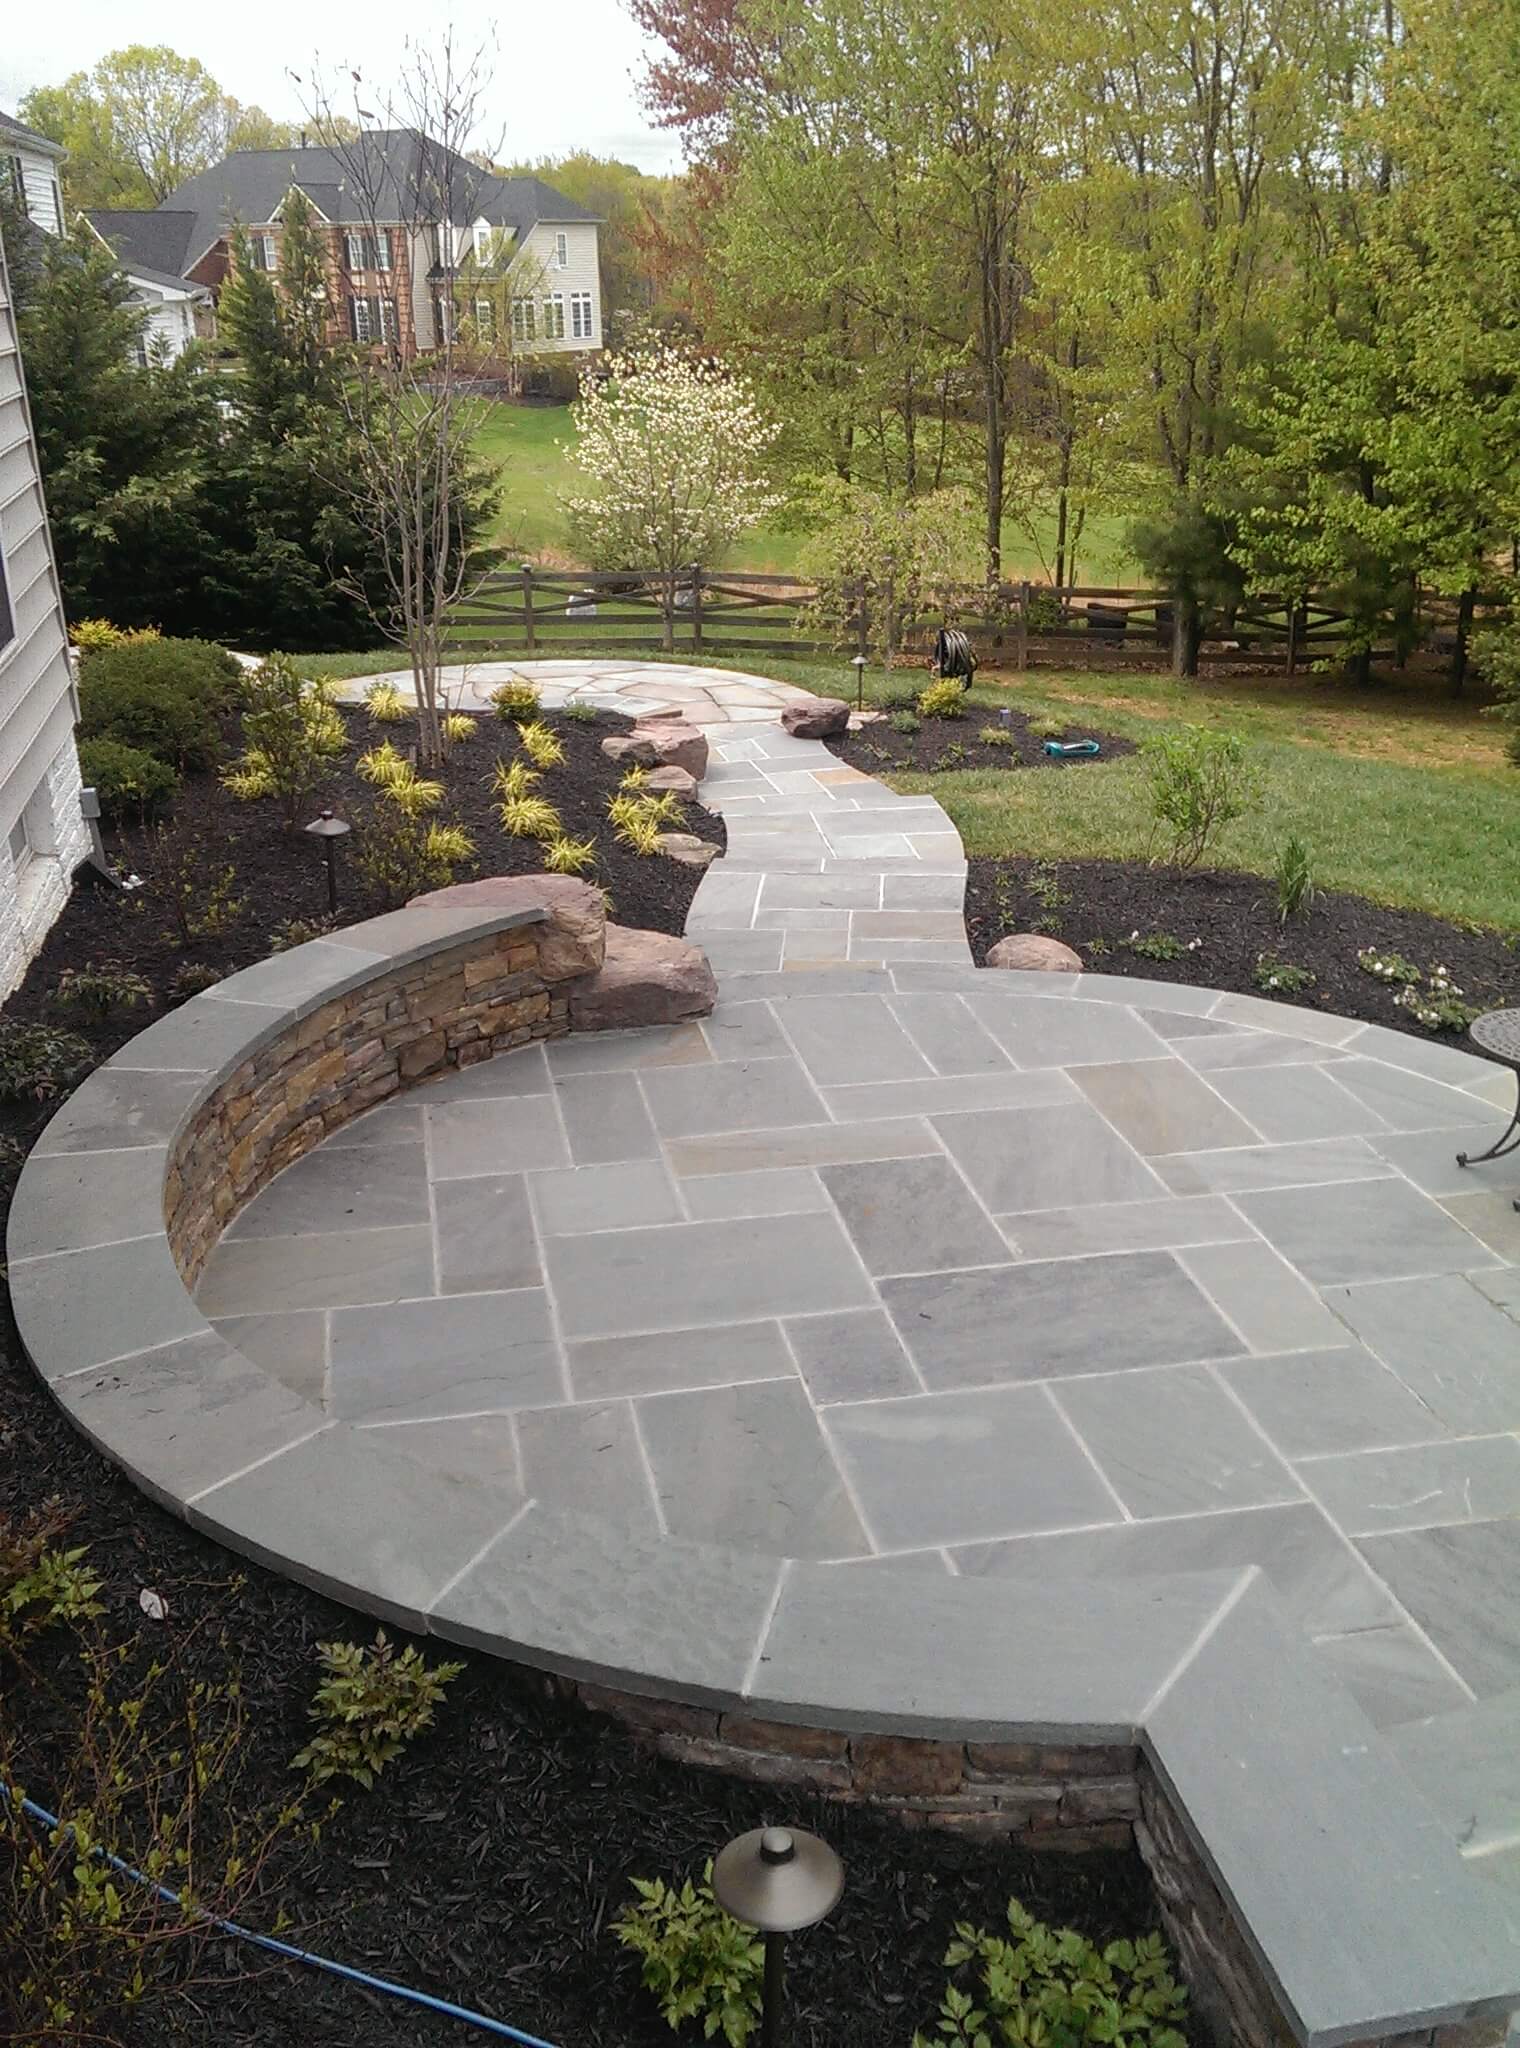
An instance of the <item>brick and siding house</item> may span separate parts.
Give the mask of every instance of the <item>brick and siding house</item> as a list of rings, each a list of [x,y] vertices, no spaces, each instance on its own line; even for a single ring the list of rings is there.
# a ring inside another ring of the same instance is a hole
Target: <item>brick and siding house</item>
[[[406,358],[436,348],[448,327],[453,338],[466,337],[484,366],[502,368],[529,358],[586,356],[604,345],[596,217],[534,177],[498,177],[409,129],[369,133],[345,148],[307,147],[236,152],[181,184],[159,208],[135,214],[116,211],[99,225],[118,249],[133,248],[158,269],[217,294],[232,268],[234,230],[242,228],[253,264],[278,273],[285,208],[294,189],[306,197],[326,247],[334,337],[363,345],[395,345]]]

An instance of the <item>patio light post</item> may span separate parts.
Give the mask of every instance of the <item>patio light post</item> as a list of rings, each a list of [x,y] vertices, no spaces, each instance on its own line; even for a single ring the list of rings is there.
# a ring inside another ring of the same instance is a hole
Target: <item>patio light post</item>
[[[816,1925],[833,1913],[842,1895],[845,1875],[842,1861],[828,1844],[806,1831],[778,1828],[752,1830],[729,1843],[715,1859],[711,1883],[716,1902],[731,1918],[764,1934],[764,1953],[761,2048],[781,2048],[785,1935]]]
[[[330,809],[324,809],[318,818],[304,828],[307,833],[316,837],[322,842],[325,854],[329,914],[336,914],[338,907],[336,860],[336,849],[338,841],[352,830],[350,823],[336,816]]]
[[[857,710],[863,709],[863,685],[864,675],[867,665],[867,658],[862,654],[857,654],[851,659],[856,675],[856,706]]]

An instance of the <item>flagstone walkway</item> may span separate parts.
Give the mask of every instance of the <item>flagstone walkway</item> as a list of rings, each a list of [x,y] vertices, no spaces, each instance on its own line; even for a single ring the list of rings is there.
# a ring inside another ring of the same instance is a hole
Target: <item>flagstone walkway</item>
[[[556,710],[571,701],[588,702],[601,709],[631,716],[662,708],[681,707],[693,722],[704,725],[772,723],[786,703],[807,698],[809,693],[761,676],[676,663],[526,658],[521,660],[447,664],[440,672],[440,687],[453,710],[488,710],[492,692],[503,683],[521,677],[538,687],[544,707]],[[410,699],[414,681],[408,668],[337,683],[335,693],[341,702],[358,703],[375,682],[391,682]],[[841,689],[849,680],[848,667],[841,666]]]

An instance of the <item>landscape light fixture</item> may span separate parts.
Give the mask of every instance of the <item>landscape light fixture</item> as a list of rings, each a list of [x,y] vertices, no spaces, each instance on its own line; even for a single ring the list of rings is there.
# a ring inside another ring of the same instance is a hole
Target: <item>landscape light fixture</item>
[[[336,843],[351,831],[352,827],[348,821],[338,817],[329,809],[324,809],[318,817],[303,829],[309,834],[318,837],[323,843],[326,861],[328,904],[329,914],[335,914],[338,909],[336,858]]]
[[[866,655],[857,653],[852,659],[852,665],[855,669],[857,682],[856,687],[857,691],[856,698],[857,709],[863,708],[863,683],[867,660]]]
[[[716,1902],[733,1919],[764,1934],[764,1970],[761,2048],[780,2048],[786,1935],[818,1924],[832,1913],[842,1896],[845,1875],[842,1861],[828,1844],[806,1831],[767,1827],[748,1832],[726,1845],[714,1862],[711,1883]]]

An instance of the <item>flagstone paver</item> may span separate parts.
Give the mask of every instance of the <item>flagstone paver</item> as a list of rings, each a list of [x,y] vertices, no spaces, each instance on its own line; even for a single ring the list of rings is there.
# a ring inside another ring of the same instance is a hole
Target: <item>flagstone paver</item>
[[[12,1215],[12,1285],[83,1356],[162,1347],[165,1388],[262,1371],[270,1390],[248,1444],[217,1444],[212,1393],[174,1454],[189,1512],[258,1554],[361,1600],[364,1545],[387,1575],[373,1605],[465,1640],[717,1697],[869,1727],[1033,1725],[1151,1731],[1172,1783],[1230,1862],[1237,1899],[1291,1993],[1306,2039],[1354,2007],[1417,2014],[1414,1951],[1448,1960],[1483,1946],[1445,1878],[1379,1907],[1387,1999],[1315,1942],[1344,1900],[1325,1838],[1424,1868],[1428,1817],[1399,1838],[1376,1729],[1409,1734],[1402,1765],[1440,1801],[1474,1808],[1469,1846],[1520,1843],[1506,1732],[1520,1695],[1520,1179],[1520,1156],[1463,1177],[1445,1160],[1492,1120],[1493,1067],[1469,1054],[1293,1007],[1150,981],[975,971],[964,939],[960,843],[934,799],[898,797],[775,724],[785,686],[697,669],[524,661],[448,678],[478,705],[506,672],[625,711],[683,696],[715,745],[703,799],[726,814],[728,855],[703,878],[688,924],[719,972],[720,1003],[700,1025],[572,1038],[454,1073],[362,1118],[279,1175],[213,1249],[192,1304],[150,1232],[119,1223],[161,1172],[166,1135],[206,1077],[134,1070],[129,1046],[89,1102],[50,1126]],[[362,978],[364,955],[319,944],[224,985],[250,1038],[326,974]],[[58,1383],[85,1428],[130,1459],[155,1407],[78,1368]],[[1285,1829],[1319,1770],[1350,1800],[1295,1863]],[[1272,1746],[1271,1777],[1209,1778],[1214,1771],[1254,1743]],[[113,1323],[92,1280],[99,1261],[132,1313]],[[345,1525],[344,1485],[366,1496]]]

